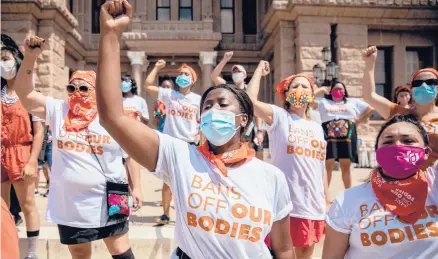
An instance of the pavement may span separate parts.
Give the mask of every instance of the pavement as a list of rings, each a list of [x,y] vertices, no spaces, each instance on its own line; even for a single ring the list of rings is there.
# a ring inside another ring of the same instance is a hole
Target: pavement
[[[154,221],[156,217],[162,214],[162,208],[160,205],[161,197],[162,181],[157,178],[143,169],[142,176],[142,188],[144,201],[141,209],[133,214],[130,218],[130,228],[129,235],[132,249],[137,258],[160,259],[170,258],[170,256],[175,247],[174,232],[174,222],[172,221],[169,225],[163,226],[157,226]],[[71,259],[67,246],[60,244],[59,236],[56,224],[50,223],[45,221],[46,210],[47,206],[47,199],[40,195],[36,197],[36,202],[40,215],[41,220],[40,239],[38,245],[38,249],[39,259]],[[331,200],[338,194],[344,190],[340,171],[334,171],[332,180],[329,188]],[[106,259],[111,257],[102,241],[93,242],[93,253],[92,258]],[[363,182],[368,176],[370,169],[353,168],[352,173],[353,185],[357,185]],[[22,223],[18,228],[20,239],[20,246],[21,258],[25,258],[27,246],[25,223]],[[323,240],[315,246],[314,259],[321,258],[323,245]],[[40,193],[45,193],[46,190],[44,177],[41,175],[39,189]],[[175,212],[172,207],[170,215],[171,220],[175,220]],[[268,157],[267,151],[265,157]]]

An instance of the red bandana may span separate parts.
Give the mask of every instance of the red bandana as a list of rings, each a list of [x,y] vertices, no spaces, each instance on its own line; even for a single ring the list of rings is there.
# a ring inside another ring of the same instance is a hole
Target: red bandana
[[[428,192],[428,185],[424,172],[420,170],[417,174],[407,179],[403,180],[388,181],[383,178],[377,168],[372,172],[371,181],[372,188],[379,202],[387,209],[399,217],[402,221],[414,224],[421,216],[424,211],[424,208]]]

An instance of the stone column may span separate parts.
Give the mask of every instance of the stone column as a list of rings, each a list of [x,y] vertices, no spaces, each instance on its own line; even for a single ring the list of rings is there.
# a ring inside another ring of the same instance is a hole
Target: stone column
[[[135,80],[137,84],[139,96],[141,96],[143,82],[142,67],[144,65],[144,61],[146,56],[144,51],[129,51],[128,50],[127,55],[131,62],[132,70],[131,75]]]
[[[368,37],[368,30],[367,25],[357,24],[338,24],[336,33],[337,35],[337,44],[338,64],[340,67],[340,78],[345,84],[351,97],[362,97],[362,88],[361,83],[363,75],[364,63],[362,57],[363,50],[367,47]]]
[[[211,74],[213,71],[215,64],[216,64],[217,52],[213,51],[211,52],[200,52],[200,66],[202,70],[202,92],[203,92],[212,86]]]
[[[235,26],[234,38],[234,42],[238,43],[242,43],[244,42],[243,25],[243,21],[242,4],[242,0],[236,0],[234,1],[235,7],[234,5],[235,15],[235,21],[234,28]]]
[[[393,70],[393,79],[392,92],[394,91],[397,86],[404,85],[407,83],[406,80],[406,46],[402,44],[398,44],[394,46],[393,53],[393,62],[394,66],[392,72]]]
[[[41,90],[43,94],[52,96],[56,98],[63,98],[65,93],[65,86],[68,82],[69,73],[68,69],[65,65],[65,35],[62,34],[62,30],[54,20],[41,20],[39,28],[38,35],[46,40],[46,47],[42,54],[38,59],[38,65],[36,72],[35,84],[37,89]]]
[[[289,21],[281,21],[275,31],[274,59],[273,64],[274,62],[273,70],[274,68],[274,84],[278,83],[282,79],[287,77],[297,72],[296,66],[295,53],[295,49],[294,42],[295,34],[293,22]],[[275,94],[274,100],[277,105],[282,105],[279,97]]]

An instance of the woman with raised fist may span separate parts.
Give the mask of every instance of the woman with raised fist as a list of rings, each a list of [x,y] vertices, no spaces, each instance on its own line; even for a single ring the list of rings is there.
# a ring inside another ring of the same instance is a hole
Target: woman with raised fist
[[[438,86],[438,71],[433,68],[420,69],[413,74],[410,84],[410,88],[412,92],[412,96],[414,103],[414,107],[407,107],[404,105],[394,103],[376,93],[374,73],[376,59],[378,54],[376,46],[373,46],[366,49],[363,54],[365,64],[363,80],[363,88],[364,100],[370,104],[381,116],[388,120],[396,114],[411,114],[415,116],[426,130],[428,134],[430,142],[430,147],[432,151],[428,159],[423,165],[422,170],[434,164],[438,159],[438,105],[437,107],[438,96],[437,92]]]
[[[121,93],[119,87],[121,34],[131,21],[132,9],[128,1],[122,1],[127,13],[120,15],[123,6],[115,6],[115,1],[109,1],[103,5],[100,18],[101,29],[98,67],[97,100],[101,122],[108,131],[122,146],[127,153],[170,186],[174,194],[176,213],[175,235],[178,247],[171,258],[188,259],[214,258],[229,259],[240,258],[244,259],[255,258],[270,259],[271,255],[263,241],[267,234],[271,232],[272,246],[277,258],[286,259],[294,258],[294,253],[289,233],[289,214],[291,206],[288,188],[283,174],[275,167],[255,158],[255,152],[242,142],[243,135],[254,115],[251,101],[245,92],[232,85],[213,86],[204,93],[200,101],[201,129],[206,138],[206,142],[198,147],[191,145],[185,141],[156,131],[130,117],[123,114]],[[171,105],[179,104],[179,96],[174,93],[170,96]],[[191,82],[191,77],[186,75],[183,79]]]
[[[113,259],[133,259],[134,255],[131,249],[128,236],[129,224],[128,217],[131,212],[131,195],[134,201],[134,211],[137,207],[139,187],[133,184],[130,193],[125,169],[122,162],[122,149],[100,124],[96,101],[96,75],[94,71],[77,71],[72,74],[68,84],[65,88],[68,94],[68,101],[47,97],[33,89],[33,71],[37,57],[42,53],[45,44],[43,39],[34,36],[27,39],[25,44],[26,54],[16,80],[17,87],[16,91],[26,109],[32,114],[44,119],[47,125],[52,129],[53,161],[48,201],[47,220],[57,224],[61,243],[68,246],[72,259],[90,259],[92,254],[92,241],[103,239]],[[138,179],[135,175],[131,175],[131,179]],[[118,91],[121,94],[119,80]]]

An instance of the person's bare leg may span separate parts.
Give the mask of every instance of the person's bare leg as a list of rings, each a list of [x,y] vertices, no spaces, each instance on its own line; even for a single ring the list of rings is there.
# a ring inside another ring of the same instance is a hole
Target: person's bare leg
[[[170,206],[172,198],[172,193],[170,188],[167,184],[163,183],[162,195],[163,207],[163,213],[168,216],[169,216],[170,212]]]
[[[13,183],[16,194],[23,213],[25,218],[26,227],[28,243],[28,252],[27,257],[36,258],[37,256],[37,246],[39,234],[40,226],[40,222],[39,213],[36,207],[34,191],[35,183],[34,179],[28,179]]]
[[[72,257],[72,259],[91,259],[92,251],[92,247],[91,242],[86,243],[73,245],[68,245],[68,248],[70,253]]]
[[[103,240],[105,244],[108,249],[109,253],[113,256],[119,255],[123,254],[129,250],[130,250],[130,243],[128,235],[128,233],[125,233],[125,234],[113,236],[106,238]],[[132,256],[129,258],[133,258],[133,254]]]
[[[335,163],[335,159],[329,159],[325,161],[326,166],[327,176],[328,185],[330,185],[331,180],[332,176],[332,172],[334,168]]]
[[[352,186],[351,171],[351,163],[350,159],[340,159],[340,166],[342,174],[342,177],[344,184],[346,190]]]
[[[314,249],[314,245],[310,246],[312,247],[295,247],[295,253],[296,259],[311,259],[313,255]]]
[[[50,178],[50,170],[47,162],[46,162],[43,168],[43,173],[47,183],[49,186]]]
[[[1,196],[3,200],[4,200],[8,207],[9,209],[10,205],[10,201],[11,183],[8,181],[1,183]]]

